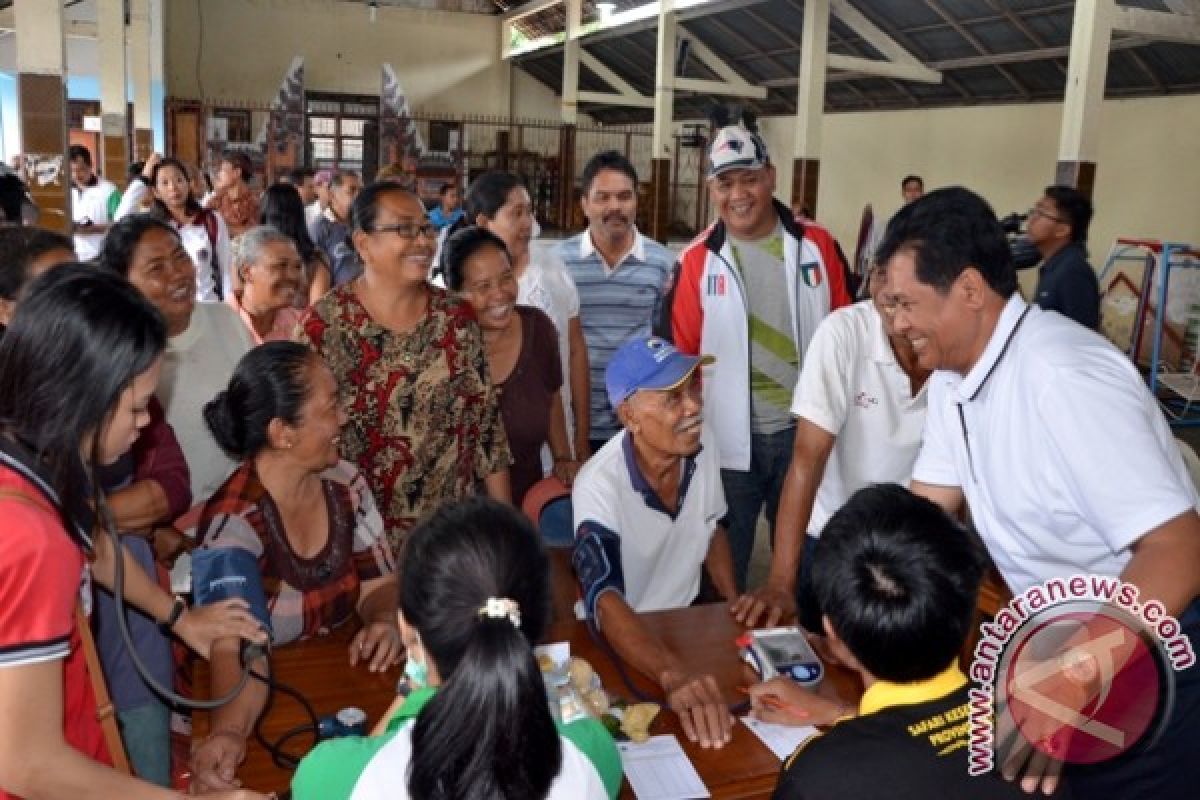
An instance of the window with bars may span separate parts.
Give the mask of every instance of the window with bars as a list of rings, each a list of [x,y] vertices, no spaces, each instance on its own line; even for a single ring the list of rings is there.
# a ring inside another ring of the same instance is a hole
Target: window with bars
[[[308,93],[306,98],[308,163],[314,168],[348,169],[359,172],[365,181],[370,180],[377,168],[379,103],[377,98],[367,96],[320,93]]]

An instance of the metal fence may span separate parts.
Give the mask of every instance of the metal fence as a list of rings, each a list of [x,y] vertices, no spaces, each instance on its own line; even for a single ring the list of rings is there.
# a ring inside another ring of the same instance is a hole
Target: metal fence
[[[567,126],[557,121],[416,112],[393,121],[381,120],[378,98],[369,97],[308,94],[302,110],[282,111],[265,104],[209,99],[167,98],[167,147],[172,156],[211,171],[227,150],[239,150],[250,156],[265,186],[295,166],[354,169],[369,181],[381,172],[408,182],[428,202],[433,202],[442,183],[453,182],[465,187],[478,174],[491,169],[508,170],[520,176],[530,192],[538,218],[544,226],[566,232],[580,229],[586,224],[579,206],[578,177],[589,158],[604,150],[617,150],[630,159],[642,180],[640,213],[649,211],[647,184],[651,171],[651,131],[649,126]],[[677,143],[670,195],[672,233],[687,236],[702,225],[708,214],[702,191],[703,149],[690,149]]]

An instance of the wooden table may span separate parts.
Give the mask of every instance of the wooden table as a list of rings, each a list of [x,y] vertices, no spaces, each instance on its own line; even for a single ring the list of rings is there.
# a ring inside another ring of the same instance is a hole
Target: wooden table
[[[351,705],[365,709],[372,727],[391,704],[401,671],[398,667],[380,675],[348,664],[347,647],[352,632],[344,629],[322,639],[281,647],[272,655],[273,674],[305,695],[318,715],[327,715]],[[714,675],[730,706],[747,699],[736,690],[756,680],[753,671],[740,660],[734,640],[742,632],[723,603],[642,615],[649,629],[663,639],[689,669],[705,669]],[[670,733],[676,735],[714,799],[767,798],[774,788],[781,762],[742,724],[735,725],[732,742],[720,750],[707,750],[686,740],[676,716],[664,710],[651,728],[651,734]],[[566,621],[552,625],[546,641],[570,640],[572,654],[584,657],[594,666],[610,696],[634,700],[613,664],[582,623]],[[239,775],[245,786],[263,791],[277,791],[287,788],[292,774],[273,765],[267,753],[252,740]],[[292,700],[276,692],[275,703],[262,726],[268,739],[306,721],[303,710]],[[853,703],[862,691],[855,676],[838,668],[830,669],[818,691]],[[208,732],[208,714],[196,713],[193,732],[197,740]],[[207,691],[208,679],[205,664],[197,668],[197,692]],[[303,753],[312,738],[298,738],[288,747],[290,753]],[[639,690],[658,695],[651,683],[632,673]],[[621,797],[635,797],[626,784]]]

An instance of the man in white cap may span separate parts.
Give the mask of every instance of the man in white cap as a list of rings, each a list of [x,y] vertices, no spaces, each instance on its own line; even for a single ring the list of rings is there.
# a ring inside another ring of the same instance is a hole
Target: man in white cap
[[[621,660],[658,682],[689,739],[706,747],[722,747],[730,740],[732,719],[713,676],[688,671],[673,652],[644,626],[637,613],[688,606],[698,598],[705,570],[717,593],[730,600],[735,592],[728,542],[720,522],[726,511],[715,449],[704,427],[698,367],[712,362],[710,357],[687,356],[659,337],[635,337],[615,352],[606,370],[606,390],[624,430],[608,441],[579,471],[572,493],[576,539],[573,562],[582,587],[587,616],[597,624]]]
[[[705,401],[720,457],[722,480],[729,509],[727,523],[738,588],[743,591],[758,518],[764,506],[773,529],[783,482],[789,467],[796,424],[790,412],[792,395],[805,351],[819,323],[834,309],[850,304],[844,259],[831,235],[818,225],[799,225],[789,208],[774,198],[776,173],[752,118],[745,115],[740,122],[721,118],[709,152],[708,189],[720,219],[682,253],[672,309],[672,331],[675,344],[683,353],[713,353],[716,365],[704,370]],[[791,608],[789,585],[794,575],[778,576],[755,594],[770,608]]]

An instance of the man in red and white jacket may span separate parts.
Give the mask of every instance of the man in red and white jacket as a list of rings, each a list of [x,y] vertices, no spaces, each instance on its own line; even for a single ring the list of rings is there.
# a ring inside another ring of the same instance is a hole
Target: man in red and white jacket
[[[714,354],[716,362],[704,368],[705,409],[716,439],[729,511],[726,521],[739,591],[744,591],[757,520],[764,506],[773,529],[781,488],[790,463],[795,424],[789,409],[801,362],[817,325],[830,311],[850,303],[844,260],[833,237],[820,226],[799,224],[786,206],[774,199],[775,170],[751,119],[719,129],[709,151],[708,188],[720,218],[682,253],[671,313],[674,344],[685,354]],[[791,609],[793,598],[771,598],[764,588],[762,600],[771,607]]]

